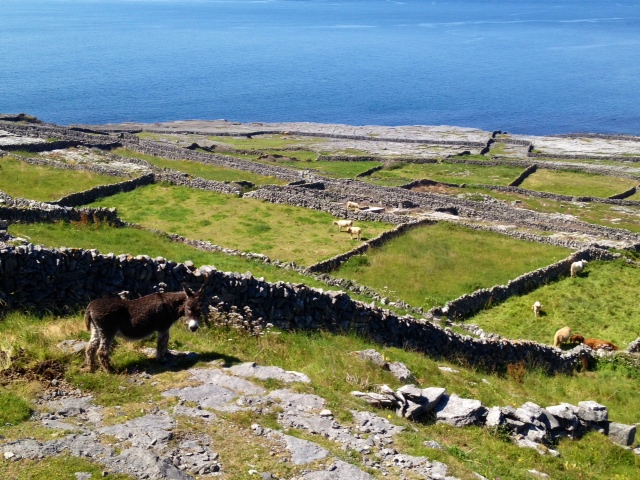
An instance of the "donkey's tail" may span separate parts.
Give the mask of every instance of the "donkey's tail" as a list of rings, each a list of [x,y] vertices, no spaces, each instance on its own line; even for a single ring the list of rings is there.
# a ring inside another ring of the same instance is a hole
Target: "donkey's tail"
[[[85,324],[87,331],[91,331],[91,309],[89,308],[87,308],[84,316]]]

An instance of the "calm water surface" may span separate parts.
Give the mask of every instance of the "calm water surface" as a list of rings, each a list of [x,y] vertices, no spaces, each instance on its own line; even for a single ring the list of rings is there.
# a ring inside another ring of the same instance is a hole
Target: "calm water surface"
[[[640,134],[640,1],[572,0],[540,1],[296,0],[0,0],[0,112],[26,112],[60,124],[226,118],[237,121],[299,121],[385,125],[442,124],[505,130],[516,133],[545,134],[585,131]]]

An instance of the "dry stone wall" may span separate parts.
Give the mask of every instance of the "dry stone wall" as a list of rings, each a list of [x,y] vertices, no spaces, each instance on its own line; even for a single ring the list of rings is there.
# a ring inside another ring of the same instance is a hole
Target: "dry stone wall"
[[[207,267],[196,269],[191,266],[158,258],[105,255],[93,250],[67,249],[51,250],[36,246],[0,247],[0,304],[4,309],[27,308],[62,310],[86,305],[93,298],[129,291],[133,296],[152,293],[161,287],[169,291],[179,290],[184,283],[194,288],[204,285],[207,297],[213,305],[221,301],[239,308],[250,307],[254,317],[284,330],[326,330],[332,332],[354,332],[381,344],[411,349],[439,358],[445,358],[482,368],[504,370],[508,364],[521,361],[528,365],[540,366],[551,373],[570,372],[580,357],[576,352],[564,353],[560,350],[533,342],[494,341],[462,336],[424,320],[417,320],[409,316],[398,316],[387,310],[376,308],[354,300],[342,292],[324,291],[300,285],[293,285],[281,282],[269,283],[255,278],[249,274],[229,274]]]
[[[569,274],[571,263],[580,260],[611,260],[620,256],[617,254],[613,254],[606,250],[592,247],[577,252],[569,257],[550,265],[525,274],[513,280],[509,281],[507,285],[500,285],[487,289],[481,289],[449,302],[444,307],[436,307],[428,312],[428,316],[437,317],[443,316],[457,320],[462,320],[470,317],[482,310],[487,308],[494,304],[501,303],[511,297],[526,294],[548,283],[556,281],[560,278]]]

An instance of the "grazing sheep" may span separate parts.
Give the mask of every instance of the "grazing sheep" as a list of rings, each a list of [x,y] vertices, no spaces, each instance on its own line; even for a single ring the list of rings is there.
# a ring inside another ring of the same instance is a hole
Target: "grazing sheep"
[[[347,201],[346,204],[346,210],[350,210],[352,208],[355,210],[360,210],[360,207],[358,203],[350,201]]]
[[[540,316],[542,307],[542,304],[538,301],[537,301],[533,304],[532,308],[534,313],[535,318],[536,317]]]
[[[338,231],[342,231],[343,228],[347,228],[353,226],[353,221],[351,220],[334,220],[332,225],[337,225],[338,227]]]
[[[570,271],[571,277],[576,277],[584,268],[587,264],[589,262],[585,260],[581,260],[581,261],[574,262],[571,264]]]
[[[570,339],[571,335],[571,331],[570,327],[567,326],[560,329],[555,333],[554,338],[554,342],[553,346],[558,348],[561,344],[566,342]]]
[[[346,232],[350,233],[352,241],[355,237],[359,240],[361,240],[362,233],[362,229],[359,227],[347,227]]]
[[[575,335],[571,337],[571,342],[583,343],[589,347],[594,350],[603,350],[614,351],[619,350],[619,347],[608,341],[592,338],[588,338],[586,339],[580,335]]]

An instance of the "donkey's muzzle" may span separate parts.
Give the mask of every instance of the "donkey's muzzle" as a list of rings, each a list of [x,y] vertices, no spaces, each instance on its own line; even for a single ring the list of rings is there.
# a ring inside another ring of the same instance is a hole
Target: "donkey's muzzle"
[[[199,326],[198,322],[194,320],[192,320],[188,322],[188,327],[191,332],[194,332],[198,330]]]

